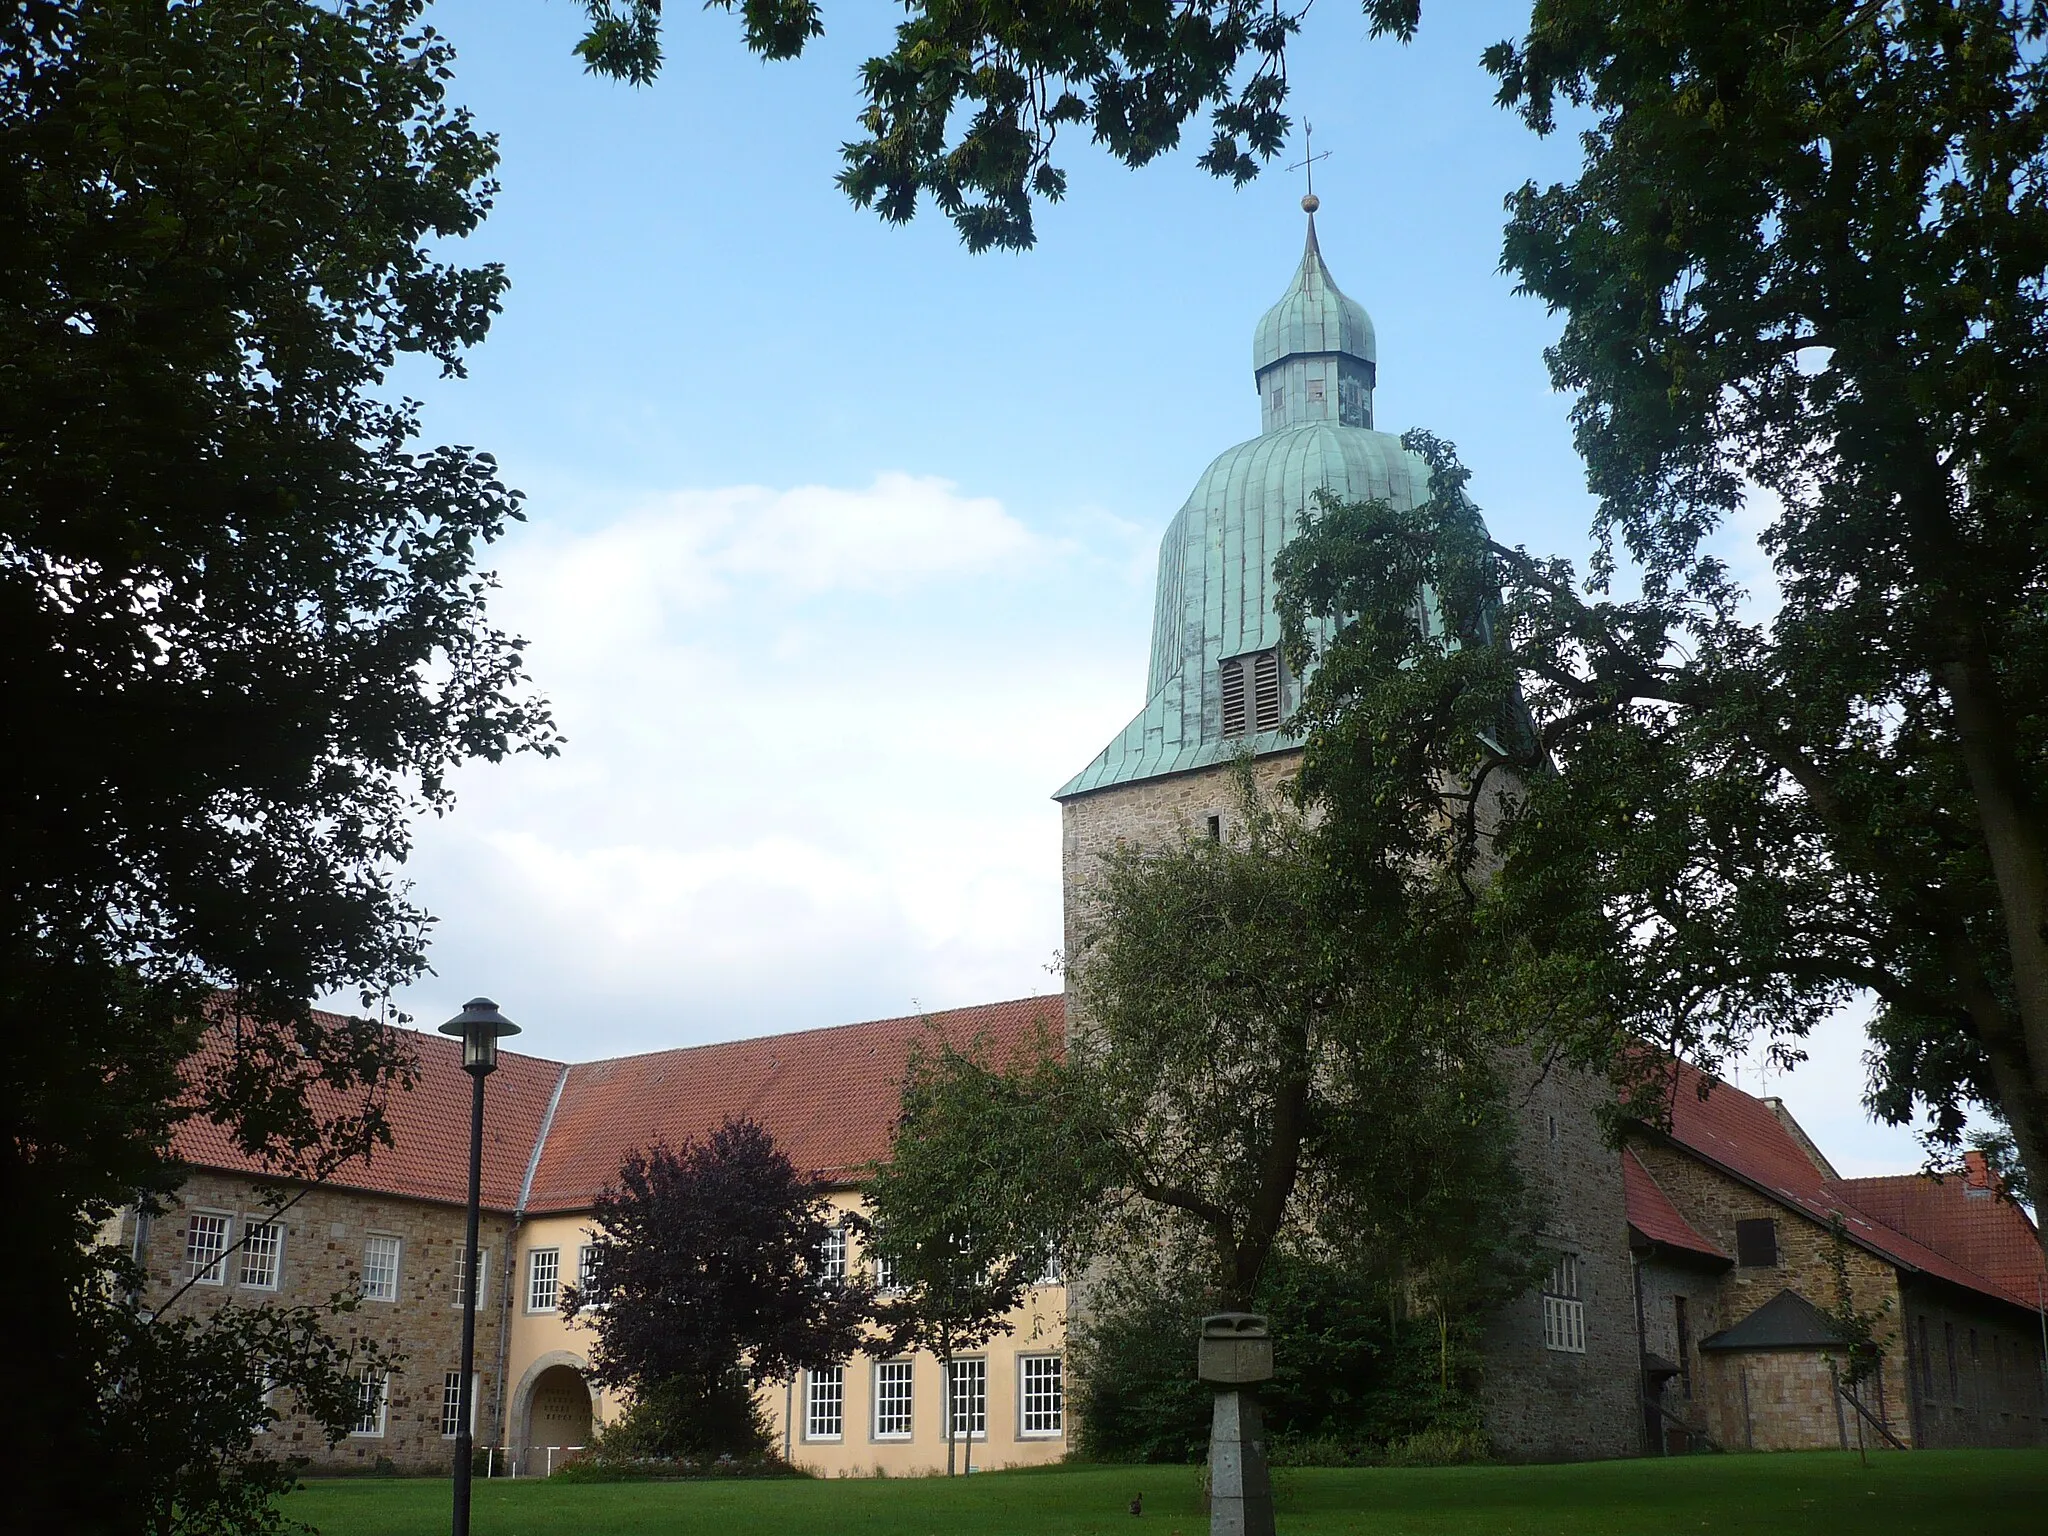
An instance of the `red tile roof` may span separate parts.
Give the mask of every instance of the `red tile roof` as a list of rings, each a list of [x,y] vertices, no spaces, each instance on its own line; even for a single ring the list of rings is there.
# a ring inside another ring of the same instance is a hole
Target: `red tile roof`
[[[766,1128],[799,1169],[849,1181],[866,1165],[887,1154],[900,1085],[914,1043],[938,1035],[960,1048],[979,1040],[1002,1061],[1041,1032],[1056,1048],[1064,1032],[1064,1000],[1056,995],[573,1065],[526,1205],[534,1213],[583,1209],[614,1180],[627,1154],[665,1139],[671,1146],[714,1129],[728,1117],[749,1116]]]
[[[1841,1185],[1863,1212],[1892,1229],[1955,1259],[2028,1306],[2036,1305],[2038,1285],[2048,1291],[2048,1271],[2033,1223],[2022,1208],[1986,1189],[1972,1190],[1960,1176],[1905,1175],[1842,1180]]]
[[[1845,1180],[1829,1177],[1804,1150],[1768,1104],[1681,1063],[1671,1077],[1669,1135],[1679,1144],[1822,1224],[1839,1216],[1849,1239],[1910,1271],[1920,1272],[1981,1293],[2031,1308],[2036,1304],[2030,1279],[2022,1290],[1981,1270],[1943,1240],[1939,1250],[1917,1234],[1900,1229],[1865,1209],[1860,1185],[1879,1181]],[[1948,1228],[1925,1227],[1929,1238],[1945,1238]],[[1919,1174],[1905,1179],[1932,1182]]]
[[[327,1180],[331,1186],[437,1202],[466,1204],[471,1080],[460,1068],[460,1042],[440,1034],[398,1030],[417,1057],[418,1075],[412,1091],[391,1093],[386,1110],[394,1145],[374,1149],[368,1160],[343,1166]],[[482,1194],[487,1209],[514,1210],[547,1109],[564,1069],[560,1064],[524,1055],[501,1053],[499,1069],[487,1079]],[[262,1176],[270,1171],[238,1150],[225,1130],[209,1120],[193,1119],[179,1127],[172,1144],[173,1155],[194,1166]],[[312,1099],[317,1112],[348,1113],[351,1101],[337,1093],[316,1089]],[[338,1016],[322,1015],[338,1025]]]
[[[1693,1252],[1728,1263],[1733,1261],[1688,1223],[1639,1160],[1633,1150],[1624,1150],[1622,1157],[1626,1212],[1629,1225],[1645,1239],[1674,1248]]]

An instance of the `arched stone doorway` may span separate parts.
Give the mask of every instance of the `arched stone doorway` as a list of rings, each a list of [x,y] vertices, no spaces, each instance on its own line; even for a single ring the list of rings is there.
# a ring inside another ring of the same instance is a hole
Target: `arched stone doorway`
[[[587,1360],[566,1351],[552,1351],[535,1360],[524,1374],[515,1393],[512,1420],[512,1440],[521,1475],[541,1475],[562,1463],[565,1449],[588,1447],[594,1429],[592,1396],[585,1378]]]

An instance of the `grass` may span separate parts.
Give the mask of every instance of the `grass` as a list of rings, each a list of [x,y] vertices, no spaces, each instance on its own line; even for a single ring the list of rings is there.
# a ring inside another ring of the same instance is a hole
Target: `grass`
[[[1873,1457],[1866,1471],[1852,1454],[1810,1453],[1624,1461],[1567,1466],[1430,1469],[1296,1469],[1276,1473],[1281,1536],[1656,1536],[1656,1532],[1736,1536],[2041,1536],[2048,1503],[2048,1451],[1900,1453]],[[845,1536],[1077,1536],[1113,1532],[1123,1536],[1201,1536],[1208,1529],[1195,1468],[1089,1466],[933,1479],[570,1485],[537,1480],[476,1484],[475,1536],[556,1536],[569,1530],[599,1536]],[[351,1479],[316,1482],[286,1499],[285,1512],[329,1536],[436,1536],[447,1529],[450,1485],[444,1480]],[[1142,1492],[1144,1521],[1132,1521],[1126,1504]]]

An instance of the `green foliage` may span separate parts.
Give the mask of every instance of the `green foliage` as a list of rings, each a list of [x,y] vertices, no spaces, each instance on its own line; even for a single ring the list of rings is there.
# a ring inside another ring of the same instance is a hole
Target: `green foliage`
[[[169,1536],[282,1531],[287,1526],[274,1497],[295,1485],[298,1468],[288,1448],[263,1438],[284,1403],[325,1431],[329,1444],[337,1443],[360,1416],[359,1382],[364,1372],[390,1372],[399,1358],[372,1342],[341,1344],[328,1331],[333,1320],[355,1310],[357,1298],[343,1294],[323,1307],[243,1306],[228,1302],[202,1318],[181,1310],[150,1317],[123,1306],[101,1320],[108,1351],[100,1363],[106,1393],[119,1405],[103,1429],[109,1476],[143,1502],[125,1512],[133,1529]]]
[[[1282,1249],[1275,1252],[1252,1303],[1269,1318],[1275,1341],[1275,1377],[1259,1393],[1277,1465],[1360,1465],[1409,1457],[1467,1461],[1478,1436],[1477,1387],[1481,1315],[1465,1310],[1451,1322],[1453,1368],[1445,1380],[1435,1318],[1415,1313],[1400,1275]],[[1200,1462],[1207,1455],[1214,1390],[1196,1380],[1193,1365],[1200,1318],[1213,1308],[1168,1248],[1128,1253],[1090,1288],[1088,1312],[1075,1323],[1072,1344],[1078,1451],[1092,1460]]]
[[[991,1062],[983,1041],[961,1051],[942,1038],[914,1047],[905,1077],[890,1158],[870,1170],[864,1185],[868,1255],[893,1266],[895,1285],[877,1295],[873,1307],[874,1332],[864,1348],[879,1359],[927,1350],[944,1363],[1012,1330],[1008,1315],[1024,1298],[1065,1243],[1075,1209],[1098,1189],[1076,1086],[1043,1027],[1034,1042],[1011,1062]]]
[[[1749,3],[1707,8],[1543,0],[1523,44],[1494,52],[1504,100],[1545,131],[1561,98],[1590,117],[1579,179],[1515,196],[1504,259],[1526,288],[1566,314],[1552,377],[1576,395],[1575,434],[1601,507],[1591,593],[1569,591],[1564,570],[1513,560],[1516,643],[1562,775],[1533,804],[1510,864],[1526,913],[1562,894],[1596,899],[1643,982],[1624,1001],[1674,1042],[1720,1050],[1758,1032],[1787,1045],[1853,988],[1876,994],[1874,1110],[1897,1122],[1924,1110],[1952,1146],[1971,1102],[1998,1110],[2036,1181],[2048,1165],[2048,829],[2041,795],[2048,729],[2038,705],[2048,667],[2048,503],[2035,467],[2048,422],[2047,9],[2035,0]],[[1713,540],[1749,505],[1781,599],[1767,620],[1744,606]],[[1633,564],[1641,596],[1606,596],[1621,561]]]
[[[624,1412],[602,1430],[591,1450],[593,1479],[601,1469],[726,1462],[757,1462],[772,1450],[772,1436],[768,1420],[745,1374],[734,1370],[708,1383],[682,1376],[637,1385]],[[703,1475],[675,1469],[666,1475]]]
[[[597,1232],[590,1277],[564,1290],[563,1309],[595,1332],[590,1374],[602,1385],[629,1389],[636,1402],[618,1431],[617,1448],[629,1456],[750,1456],[767,1448],[767,1429],[752,1388],[843,1360],[854,1351],[872,1302],[871,1291],[856,1279],[823,1274],[821,1253],[835,1220],[822,1181],[799,1174],[765,1129],[749,1119],[728,1120],[706,1138],[634,1153],[591,1209]]]
[[[1881,1372],[1884,1355],[1893,1335],[1883,1325],[1892,1310],[1892,1297],[1885,1296],[1879,1309],[1860,1309],[1856,1306],[1849,1273],[1849,1244],[1845,1226],[1838,1215],[1830,1215],[1830,1244],[1826,1257],[1832,1280],[1832,1301],[1823,1311],[1839,1345],[1825,1352],[1841,1388],[1860,1401],[1863,1385]],[[1863,1418],[1859,1413],[1856,1423],[1859,1457],[1866,1456]]]
[[[1177,146],[1189,120],[1207,110],[1211,132],[1200,165],[1239,186],[1279,151],[1287,133],[1285,52],[1308,6],[1267,0],[1211,0],[1169,7],[1138,0],[1098,0],[1051,6],[1024,0],[910,1],[889,52],[865,62],[859,139],[846,145],[840,185],[855,202],[894,223],[908,221],[926,196],[954,222],[970,249],[1027,248],[1034,241],[1033,204],[1063,198],[1067,176],[1051,159],[1061,128],[1083,130],[1124,164],[1139,167]],[[584,0],[591,25],[575,50],[592,71],[644,85],[662,63],[660,0]],[[793,58],[825,28],[818,0],[710,0],[721,9],[739,12],[746,47],[766,59]],[[1410,38],[1419,16],[1419,0],[1361,0],[1371,34]]]
[[[9,1398],[0,1426],[30,1493],[76,1530],[133,1529],[166,1497],[161,1446],[132,1462],[110,1449],[143,1409],[115,1398],[104,1366],[140,1321],[92,1238],[114,1208],[176,1181],[163,1149],[179,1118],[205,1112],[280,1174],[311,1180],[381,1139],[384,1097],[410,1080],[404,1037],[367,1021],[313,1018],[304,999],[343,990],[383,995],[421,973],[427,920],[394,876],[418,816],[448,810],[453,766],[555,745],[545,712],[524,691],[520,643],[490,626],[481,553],[520,509],[486,454],[419,445],[416,409],[380,391],[399,354],[422,354],[454,373],[497,311],[504,274],[444,255],[489,209],[496,148],[444,95],[452,54],[405,0],[37,1],[0,11],[0,697],[11,731],[0,787],[0,1015],[13,1046],[0,1087],[0,1199],[34,1264],[10,1266],[0,1298],[19,1328],[27,1392]],[[200,1463],[238,1454],[195,1439],[182,1496],[196,1499]],[[168,1364],[204,1354],[165,1343],[147,1380],[166,1391]],[[224,1025],[193,1058],[209,1018]]]

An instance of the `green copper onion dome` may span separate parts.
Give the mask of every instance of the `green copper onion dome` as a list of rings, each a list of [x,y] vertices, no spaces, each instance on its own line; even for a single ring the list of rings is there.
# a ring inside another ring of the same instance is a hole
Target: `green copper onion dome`
[[[1383,499],[1403,508],[1418,505],[1428,496],[1428,466],[1392,436],[1372,430],[1377,341],[1365,309],[1338,289],[1321,255],[1311,210],[1305,252],[1288,290],[1257,324],[1253,371],[1261,403],[1261,435],[1227,450],[1208,467],[1161,540],[1147,704],[1109,746],[1055,794],[1060,799],[1223,762],[1247,747],[1259,754],[1300,745],[1281,725],[1299,697],[1276,657],[1281,632],[1272,572],[1274,557],[1297,532],[1316,492],[1327,490],[1346,500]]]

